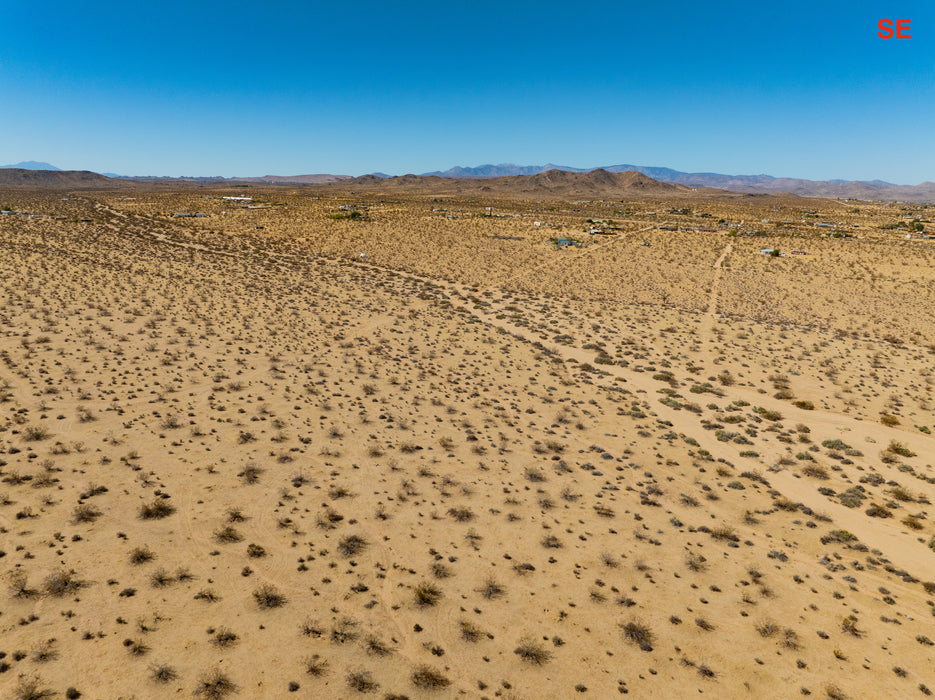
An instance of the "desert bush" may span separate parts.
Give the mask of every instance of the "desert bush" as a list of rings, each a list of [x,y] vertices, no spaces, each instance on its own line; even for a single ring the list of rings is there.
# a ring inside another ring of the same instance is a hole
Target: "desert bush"
[[[393,653],[395,650],[378,637],[374,635],[370,635],[364,640],[363,644],[365,651],[369,654],[379,656],[387,656]]]
[[[887,452],[907,458],[910,458],[916,456],[911,450],[901,443],[893,439],[889,444],[886,450]]]
[[[641,621],[635,619],[621,625],[625,638],[629,641],[639,646],[642,651],[652,651],[653,634],[648,626]]]
[[[829,478],[827,470],[822,466],[815,464],[807,464],[802,469],[802,474],[822,480],[826,480]]]
[[[505,588],[498,583],[494,578],[488,577],[478,591],[484,599],[494,599],[502,597],[505,593]]]
[[[711,537],[717,540],[738,541],[739,539],[734,529],[728,525],[722,525],[711,529],[710,534]]]
[[[44,687],[42,681],[36,676],[31,676],[21,675],[13,691],[12,700],[41,700],[54,697],[56,693]]]
[[[231,646],[239,640],[239,636],[230,629],[226,627],[220,627],[212,636],[211,643],[221,648]]]
[[[484,636],[484,632],[474,624],[466,620],[461,620],[459,623],[459,627],[461,634],[461,638],[465,641],[473,643],[479,641]]]
[[[23,430],[23,439],[28,442],[39,441],[49,438],[51,434],[45,426],[26,426]]]
[[[548,535],[541,541],[542,545],[546,548],[561,548],[562,544],[560,540],[557,536],[553,535]]]
[[[524,475],[527,480],[531,482],[538,483],[545,482],[546,478],[542,471],[534,467],[527,467],[524,472]]]
[[[76,506],[73,515],[72,524],[88,523],[92,523],[103,514],[100,510],[89,504],[83,504]]]
[[[841,627],[842,631],[852,636],[857,637],[863,636],[863,631],[859,629],[857,624],[858,622],[857,618],[853,615],[849,615],[842,620]]]
[[[371,672],[365,671],[352,671],[346,677],[347,685],[352,689],[361,693],[368,693],[375,692],[379,687],[379,683],[373,680]]]
[[[469,508],[463,507],[453,507],[446,512],[454,519],[459,522],[466,522],[471,520],[475,517],[473,512]]]
[[[264,584],[253,592],[253,596],[260,609],[264,610],[282,607],[287,602],[287,598],[276,590],[271,584]]]
[[[327,673],[329,664],[328,664],[327,660],[316,654],[304,661],[306,673],[314,677],[321,677]]]
[[[214,538],[217,543],[222,544],[228,544],[240,542],[244,539],[242,534],[233,527],[228,525],[214,532]]]
[[[165,684],[170,682],[178,678],[178,675],[174,668],[166,664],[158,664],[150,667],[150,677],[155,682]]]
[[[175,507],[165,499],[161,498],[157,498],[151,504],[143,504],[140,508],[139,518],[144,519],[161,519],[167,517],[175,512]]]
[[[414,595],[416,604],[420,607],[427,607],[436,605],[442,596],[442,592],[439,587],[429,582],[420,582],[414,589]]]
[[[411,675],[411,682],[418,688],[426,690],[434,690],[448,687],[452,683],[449,679],[437,670],[425,665],[416,668]]]
[[[236,692],[237,688],[236,684],[227,676],[218,669],[214,670],[201,675],[194,690],[194,695],[205,698],[207,700],[220,700]]]
[[[365,539],[357,535],[350,535],[340,540],[337,546],[338,551],[345,557],[348,558],[359,554],[368,544]]]
[[[254,463],[249,463],[236,475],[241,478],[245,484],[256,484],[258,481],[264,470]]]
[[[756,625],[756,630],[762,637],[771,637],[777,633],[780,629],[779,625],[771,621],[764,621]]]
[[[160,568],[151,574],[150,581],[152,586],[156,588],[161,588],[175,582],[175,577],[171,576],[165,569]]]
[[[50,575],[45,579],[43,587],[46,594],[55,597],[61,597],[76,592],[86,585],[86,582],[76,578],[76,574],[74,570],[63,570]]]
[[[29,588],[27,575],[23,570],[18,570],[11,573],[9,589],[11,594],[14,598],[30,598],[38,595],[38,590]]]
[[[331,642],[342,644],[355,641],[359,637],[358,626],[358,622],[348,617],[344,617],[333,625],[330,635]]]
[[[552,657],[552,653],[531,639],[521,641],[518,647],[513,651],[524,661],[536,665],[543,665],[549,661]]]
[[[869,517],[888,518],[893,517],[891,512],[885,507],[875,503],[873,503],[865,512]]]

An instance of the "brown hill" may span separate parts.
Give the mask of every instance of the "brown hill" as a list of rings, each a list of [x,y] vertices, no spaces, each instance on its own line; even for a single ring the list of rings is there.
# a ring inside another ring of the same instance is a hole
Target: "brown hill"
[[[532,175],[507,176],[483,179],[458,179],[433,176],[406,175],[398,177],[382,178],[369,175],[329,184],[328,186],[361,191],[449,194],[465,194],[482,193],[488,196],[550,197],[618,197],[654,195],[686,195],[696,190],[687,186],[663,183],[635,171],[614,173],[601,169],[580,173],[553,169]],[[705,190],[709,194],[725,194],[718,190]]]
[[[688,187],[660,182],[635,171],[613,173],[603,169],[598,169],[583,173],[570,172],[554,169],[533,175],[495,178],[486,180],[487,186],[494,184],[505,192],[516,193],[545,193],[566,196],[594,195],[657,194],[672,194],[691,191]]]
[[[88,171],[63,171],[18,169],[0,169],[0,186],[9,187],[28,187],[48,189],[89,189],[126,188],[134,186],[131,182],[107,177]]]

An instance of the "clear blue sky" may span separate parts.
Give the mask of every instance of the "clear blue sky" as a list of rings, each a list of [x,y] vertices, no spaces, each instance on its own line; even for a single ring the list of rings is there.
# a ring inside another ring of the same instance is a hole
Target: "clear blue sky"
[[[396,2],[361,0],[353,3],[204,1],[111,2],[0,0],[0,164],[39,159],[63,168],[127,174],[208,175],[415,173],[481,163],[560,164],[581,167],[627,163],[740,174],[760,173],[811,178],[882,179],[907,185],[935,179],[935,4],[930,0],[844,1],[767,3],[646,2]],[[878,39],[878,19],[911,18],[913,39]]]

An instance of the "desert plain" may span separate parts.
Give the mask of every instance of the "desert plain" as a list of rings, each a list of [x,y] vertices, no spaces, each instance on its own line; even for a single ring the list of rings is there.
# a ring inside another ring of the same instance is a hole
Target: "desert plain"
[[[556,188],[375,180],[314,186],[144,186],[72,191],[19,186],[0,189],[0,334],[0,698],[614,698],[903,698],[932,696],[935,678],[935,247],[932,206],[730,193],[629,183],[617,190],[583,178]]]

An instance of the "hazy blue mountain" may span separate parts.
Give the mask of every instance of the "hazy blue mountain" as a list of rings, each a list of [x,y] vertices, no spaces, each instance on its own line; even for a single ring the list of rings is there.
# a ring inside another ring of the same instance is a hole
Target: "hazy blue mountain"
[[[0,166],[1,169],[7,169],[41,170],[60,171],[60,169],[50,164],[44,162],[28,161],[15,164]]]
[[[930,181],[916,185],[896,185],[881,180],[863,181],[836,180],[816,181],[797,178],[775,177],[767,174],[745,175],[733,175],[708,172],[691,173],[675,170],[671,168],[622,164],[586,169],[550,164],[539,166],[524,166],[508,163],[496,165],[488,164],[475,167],[455,167],[445,171],[438,171],[425,174],[457,179],[475,179],[522,175],[535,175],[551,170],[581,173],[600,169],[614,173],[634,171],[661,182],[692,187],[709,187],[747,193],[775,193],[784,192],[807,196],[918,201],[935,202],[935,187]]]

